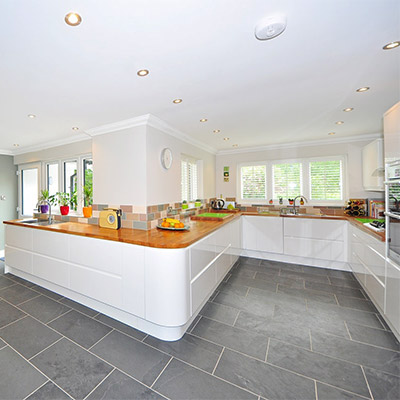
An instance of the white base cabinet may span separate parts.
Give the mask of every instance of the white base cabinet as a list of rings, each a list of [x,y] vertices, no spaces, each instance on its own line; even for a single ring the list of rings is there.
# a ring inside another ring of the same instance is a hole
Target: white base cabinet
[[[10,272],[95,309],[125,323],[163,340],[177,340],[181,338],[189,325],[237,259],[241,248],[240,231],[240,218],[232,221],[193,245],[183,249],[160,249],[42,230],[24,226],[6,225],[6,272]]]

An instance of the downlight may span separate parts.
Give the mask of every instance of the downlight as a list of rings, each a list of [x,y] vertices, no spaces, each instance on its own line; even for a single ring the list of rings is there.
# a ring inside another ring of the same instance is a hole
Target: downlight
[[[255,30],[255,35],[258,40],[269,40],[278,36],[286,29],[286,17],[283,15],[275,15],[277,16],[268,17],[262,20],[256,25]]]

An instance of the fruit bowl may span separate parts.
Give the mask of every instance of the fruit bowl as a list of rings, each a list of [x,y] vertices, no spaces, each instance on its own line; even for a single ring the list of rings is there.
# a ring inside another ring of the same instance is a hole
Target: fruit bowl
[[[185,225],[185,226],[181,228],[169,227],[164,227],[160,225],[157,225],[157,228],[165,230],[176,231],[181,231],[188,230],[190,228],[189,225]]]

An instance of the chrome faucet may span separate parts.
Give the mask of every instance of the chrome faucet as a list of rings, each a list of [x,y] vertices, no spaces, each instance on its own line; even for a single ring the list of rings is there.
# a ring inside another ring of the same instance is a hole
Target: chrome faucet
[[[301,198],[307,203],[308,201],[306,197],[302,195],[298,195],[300,196],[296,196],[293,201],[293,214],[298,214],[298,212],[296,212],[296,200],[297,198]],[[300,206],[299,207],[300,209]]]

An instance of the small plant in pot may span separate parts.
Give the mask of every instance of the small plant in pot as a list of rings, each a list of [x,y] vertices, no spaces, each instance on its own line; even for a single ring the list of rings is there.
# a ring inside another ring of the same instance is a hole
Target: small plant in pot
[[[60,207],[60,211],[61,215],[68,215],[69,213],[69,209],[70,205],[73,209],[74,205],[74,201],[71,198],[69,194],[64,192],[57,192],[55,196],[56,198],[56,203],[61,206]]]
[[[46,189],[42,190],[40,196],[38,200],[39,208],[41,213],[46,214],[49,210],[49,205],[47,204],[40,204],[47,201],[47,202],[51,203],[51,199],[49,195],[49,191]]]
[[[201,207],[201,200],[200,199],[196,199],[195,202],[195,207]]]
[[[186,200],[183,200],[182,203],[182,209],[188,209],[188,205]]]
[[[85,218],[90,218],[92,215],[92,207],[91,207],[93,200],[93,190],[92,185],[84,185],[83,188],[84,205],[83,210],[83,214]]]

